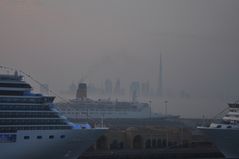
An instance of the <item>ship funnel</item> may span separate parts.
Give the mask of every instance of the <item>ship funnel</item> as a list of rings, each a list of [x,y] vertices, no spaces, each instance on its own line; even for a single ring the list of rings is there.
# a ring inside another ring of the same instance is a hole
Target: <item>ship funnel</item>
[[[79,99],[83,100],[83,99],[87,98],[87,84],[85,83],[79,83],[76,95],[76,98]]]

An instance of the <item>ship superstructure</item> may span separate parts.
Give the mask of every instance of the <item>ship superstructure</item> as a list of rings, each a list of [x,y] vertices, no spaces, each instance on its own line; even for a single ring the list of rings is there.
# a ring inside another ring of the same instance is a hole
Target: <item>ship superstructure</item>
[[[121,101],[101,100],[103,99],[97,100],[87,99],[83,100],[79,99],[73,99],[72,101],[71,99],[67,107],[63,104],[59,104],[59,106],[62,112],[69,118],[121,118],[149,118],[150,116],[150,109],[148,104],[147,103],[125,102]]]
[[[15,72],[15,74],[1,74],[0,77],[0,158],[5,159],[75,159],[79,157],[81,153],[94,143],[96,139],[107,130],[104,128],[92,128],[88,123],[75,124],[70,122],[63,116],[59,112],[55,107],[53,103],[54,97],[52,96],[45,96],[41,94],[33,93],[31,85],[24,81],[22,76]]]
[[[239,136],[239,103],[229,103],[228,106],[227,113],[223,116],[221,120],[217,122],[213,122],[208,126],[199,126],[198,128],[206,134],[207,134],[210,140],[215,143],[215,144],[224,155],[227,158],[239,158],[239,140],[238,142]]]

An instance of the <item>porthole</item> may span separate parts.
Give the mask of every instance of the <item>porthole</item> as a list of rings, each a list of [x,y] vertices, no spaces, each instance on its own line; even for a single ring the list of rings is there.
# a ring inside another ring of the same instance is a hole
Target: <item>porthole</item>
[[[51,135],[50,134],[49,139],[54,139],[54,137],[55,136]]]
[[[64,135],[61,135],[60,138],[63,139],[67,136]]]
[[[26,140],[30,139],[30,136],[24,136],[25,141]]]
[[[37,139],[42,139],[42,136],[37,136]]]
[[[221,128],[222,126],[221,125],[217,125],[216,129],[217,128]]]

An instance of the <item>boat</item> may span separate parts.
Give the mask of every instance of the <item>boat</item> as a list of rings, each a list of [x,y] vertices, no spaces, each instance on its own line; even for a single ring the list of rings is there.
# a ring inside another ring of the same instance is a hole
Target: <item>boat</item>
[[[95,128],[87,123],[72,123],[60,113],[53,102],[55,97],[53,96],[45,96],[38,93],[34,93],[31,85],[25,81],[23,75],[19,75],[17,71],[11,75],[10,73],[0,74],[0,158],[3,159],[76,159],[89,147],[94,144],[98,137],[107,131],[107,128]]]
[[[228,106],[227,112],[225,114],[220,120],[216,122],[212,122],[209,126],[198,126],[197,128],[207,135],[210,141],[211,140],[223,154],[226,158],[239,158],[239,103],[229,103]]]
[[[108,119],[117,119],[121,118],[126,119],[130,119],[134,118],[135,119],[158,118],[166,119],[167,118],[173,119],[174,118],[179,118],[179,116],[168,115],[164,115],[156,113],[152,113],[151,109],[151,105],[148,103],[139,102],[137,101],[135,96],[133,96],[133,100],[131,101],[119,101],[117,100],[113,101],[109,99],[102,99],[94,100],[87,97],[87,84],[85,83],[79,83],[78,88],[76,94],[76,98],[72,99],[67,102],[65,102],[57,103],[58,108],[59,108],[63,114],[69,118],[74,119],[83,119],[87,118],[94,119],[103,119],[101,118]]]

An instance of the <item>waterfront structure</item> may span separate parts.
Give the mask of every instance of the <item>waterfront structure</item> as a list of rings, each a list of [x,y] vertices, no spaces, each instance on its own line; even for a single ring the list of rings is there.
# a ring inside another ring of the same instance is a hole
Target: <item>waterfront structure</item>
[[[80,159],[107,159],[105,158],[112,159],[126,158],[129,159],[157,159],[161,158],[168,159],[178,159],[189,158],[193,159],[198,158],[205,158],[222,159],[223,155],[218,151],[212,143],[208,142],[204,136],[197,134],[196,137],[191,128],[181,127],[177,120],[176,126],[170,127],[167,122],[165,127],[161,125],[162,121],[158,120],[160,124],[156,124],[152,127],[150,120],[146,121],[148,124],[144,126],[140,124],[143,120],[139,119],[135,119],[135,123],[134,127],[129,127],[119,128],[117,124],[111,123],[114,126],[109,131],[98,139],[95,145],[91,146],[91,148],[82,155]],[[131,123],[132,119],[126,123]]]
[[[53,103],[54,97],[52,96],[45,96],[41,94],[33,93],[31,85],[24,81],[22,76],[15,72],[15,74],[1,74],[0,77],[0,158],[3,159],[75,159],[79,157],[82,152],[86,150],[89,146],[95,142],[97,138],[103,134],[108,129],[104,128],[92,128],[89,124],[85,123],[73,124],[75,123],[70,122],[63,116],[60,113],[55,107]]]
[[[239,143],[238,138],[239,140],[239,103],[234,103],[232,104],[228,104],[229,106],[226,115],[224,116],[220,122],[215,122],[211,123],[208,127],[204,126],[199,126],[198,129],[199,129],[209,136],[209,137],[216,145],[226,158],[239,158],[239,151],[238,146],[239,148]]]

